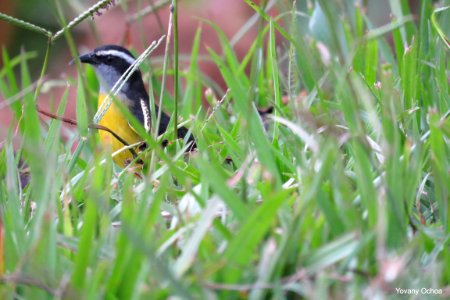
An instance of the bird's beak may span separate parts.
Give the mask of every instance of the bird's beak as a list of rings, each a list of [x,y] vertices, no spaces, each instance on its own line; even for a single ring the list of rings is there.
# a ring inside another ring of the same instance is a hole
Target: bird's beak
[[[79,56],[78,59],[79,59],[81,63],[94,64],[96,63],[95,56],[96,55],[92,52]],[[70,61],[69,65],[73,65],[75,61],[75,59],[74,59]]]

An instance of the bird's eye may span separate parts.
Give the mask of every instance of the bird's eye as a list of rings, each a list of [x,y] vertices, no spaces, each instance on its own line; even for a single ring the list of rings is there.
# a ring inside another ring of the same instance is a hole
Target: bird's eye
[[[107,55],[106,58],[107,61],[110,62],[113,60],[113,56],[111,55]]]

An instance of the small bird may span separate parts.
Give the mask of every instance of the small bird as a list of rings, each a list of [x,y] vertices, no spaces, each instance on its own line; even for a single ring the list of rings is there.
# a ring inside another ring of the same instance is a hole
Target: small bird
[[[92,65],[95,71],[99,81],[100,89],[98,99],[98,107],[100,107],[108,94],[117,81],[135,61],[134,56],[126,49],[117,45],[105,45],[94,49],[93,52],[82,55],[79,58],[82,63],[86,63]],[[117,135],[116,137],[110,132],[102,130],[99,133],[102,144],[106,147],[111,147],[113,152],[119,150],[125,146],[137,143],[143,140],[129,122],[119,108],[113,102],[98,124],[109,129]],[[117,95],[117,99],[129,109],[129,110],[143,126],[148,133],[150,131],[151,123],[151,117],[149,103],[149,97],[144,86],[140,70],[136,69],[123,86]],[[122,168],[129,164],[134,158],[133,151],[123,151],[114,157],[113,161]],[[162,112],[158,132],[159,135],[163,134],[167,129],[170,119],[168,115]],[[183,138],[189,133],[186,127],[180,127],[177,132],[178,138]],[[189,139],[191,150],[195,145],[194,138],[190,134]],[[158,113],[159,107],[155,104],[156,116]]]

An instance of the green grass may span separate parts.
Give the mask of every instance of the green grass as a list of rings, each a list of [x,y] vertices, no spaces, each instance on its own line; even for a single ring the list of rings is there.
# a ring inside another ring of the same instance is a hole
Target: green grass
[[[275,3],[281,15],[271,17],[262,7],[245,0],[258,16],[258,34],[243,60],[237,57],[229,40],[218,26],[207,21],[201,26],[213,26],[221,45],[221,51],[208,50],[207,59],[216,63],[226,83],[227,93],[198,69],[198,60],[206,57],[198,51],[202,44],[202,27],[198,29],[191,53],[173,60],[177,44],[169,39],[163,65],[150,65],[148,59],[140,65],[152,95],[151,102],[162,102],[165,111],[187,121],[197,141],[198,153],[185,156],[182,141],[161,149],[155,136],[138,129],[154,150],[143,153],[148,165],[140,180],[131,172],[117,169],[88,126],[93,120],[91,100],[96,97],[96,82],[91,69],[76,65],[80,76],[67,79],[76,90],[78,127],[67,127],[59,121],[39,117],[36,107],[43,86],[53,81],[45,77],[53,41],[64,36],[74,56],[76,52],[70,31],[95,10],[89,9],[73,22],[65,22],[64,9],[56,5],[55,14],[65,30],[55,33],[1,14],[0,19],[45,35],[49,40],[40,78],[31,78],[27,63],[36,56],[29,51],[12,58],[4,47],[0,79],[1,106],[8,105],[15,114],[16,123],[0,130],[7,135],[0,148],[0,213],[3,235],[0,245],[0,299],[165,299],[172,295],[182,299],[231,299],[364,298],[374,294],[397,299],[396,288],[435,288],[450,295],[450,256],[449,245],[450,209],[450,108],[448,28],[449,16],[448,1],[422,1],[417,19],[410,16],[408,1],[390,1],[392,23],[375,29],[360,6],[338,6],[334,1],[318,1],[319,5],[300,12],[281,1]],[[174,98],[162,81],[174,75],[178,93]],[[54,112],[63,116],[68,103],[67,89]],[[257,109],[274,106],[274,113],[261,119]],[[204,90],[211,109],[201,107]],[[69,138],[60,138],[63,127]],[[165,137],[172,138],[173,125]],[[27,176],[29,184],[20,183]],[[310,24],[309,30],[299,24]]]

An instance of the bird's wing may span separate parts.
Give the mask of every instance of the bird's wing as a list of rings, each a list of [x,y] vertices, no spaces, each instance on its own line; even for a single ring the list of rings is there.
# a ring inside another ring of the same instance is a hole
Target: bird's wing
[[[146,92],[142,82],[141,81],[139,85],[128,89],[125,94],[127,100],[126,102],[127,106],[130,111],[134,116],[142,125],[145,128],[146,132],[150,132],[151,128],[151,116],[149,104],[149,98]],[[137,130],[128,122],[129,126],[133,131],[137,133]]]
[[[136,118],[143,126],[147,132],[150,132],[152,124],[151,119],[151,111],[149,105],[148,98],[140,98],[139,101],[135,101],[132,106],[131,104],[130,110]],[[166,114],[162,112],[161,118],[159,126],[158,135],[163,134],[166,130],[170,121],[170,117]],[[159,107],[155,105],[156,110],[155,115],[158,115]],[[136,133],[136,129],[129,123],[130,128],[132,128]]]
[[[144,127],[147,132],[150,132],[152,124],[151,120],[151,116],[148,98],[146,97],[140,97],[139,101],[135,101],[131,106],[130,109],[132,113]],[[166,132],[168,126],[170,121],[170,117],[162,111],[159,127],[158,130],[158,135],[161,135]],[[177,132],[178,138],[184,138],[188,132],[187,128],[183,127],[179,127]],[[155,104],[155,115],[158,115],[159,107]],[[194,142],[195,145],[195,141],[191,134],[188,140]],[[136,129],[129,123],[128,123],[131,129],[137,133]]]
[[[151,126],[151,117],[149,105],[147,100],[142,98],[140,98],[138,103],[133,106],[132,111],[133,114],[144,127],[146,131],[146,132],[150,132]],[[136,131],[131,124],[129,124],[131,128],[135,131]]]

